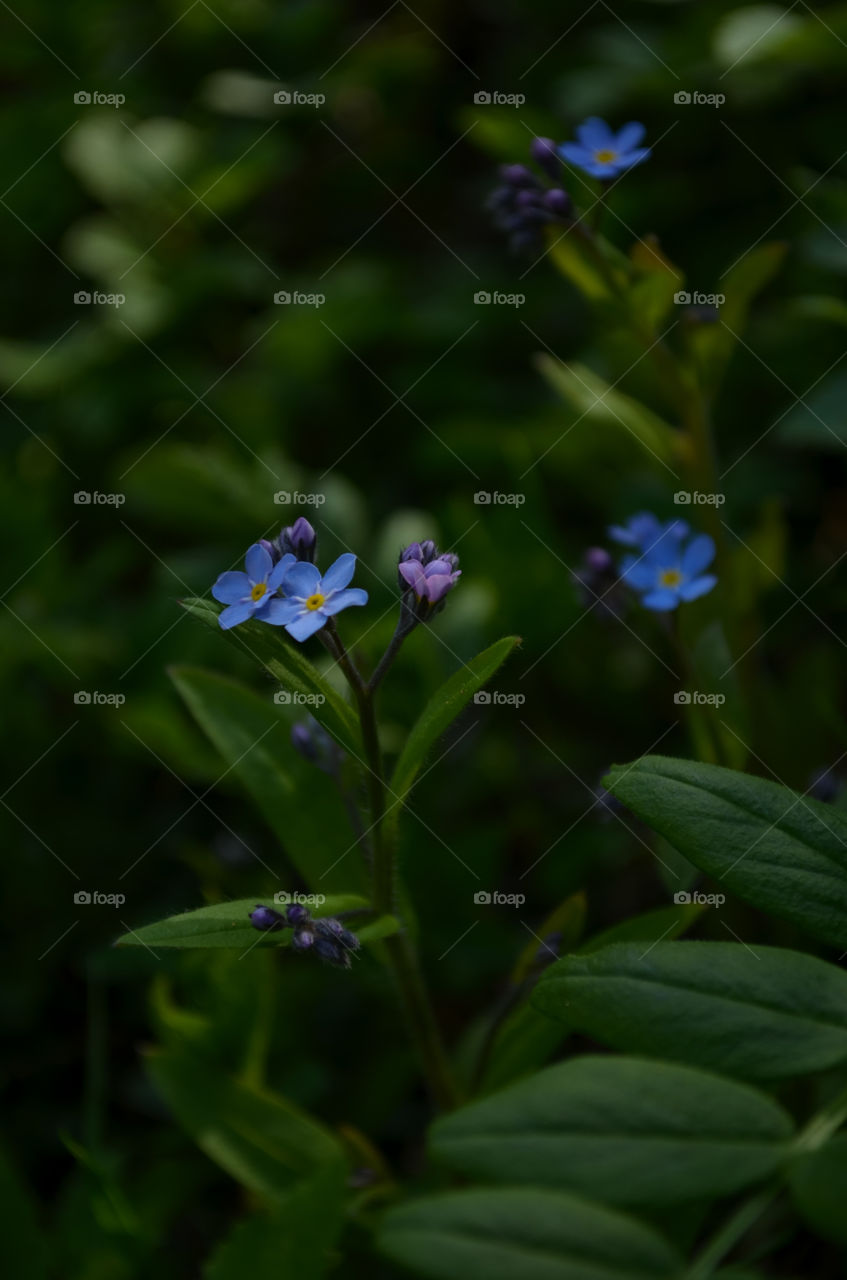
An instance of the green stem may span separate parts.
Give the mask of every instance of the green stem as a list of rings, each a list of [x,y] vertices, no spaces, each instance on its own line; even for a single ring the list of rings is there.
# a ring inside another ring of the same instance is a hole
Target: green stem
[[[726,1223],[711,1239],[689,1269],[685,1271],[683,1280],[709,1280],[729,1252],[734,1248],[772,1202],[778,1194],[778,1188],[769,1188],[744,1202]]]
[[[397,914],[395,850],[386,844],[385,833],[386,790],[374,703],[375,679],[365,684],[346,650],[332,622],[321,634],[326,636],[325,644],[334,655],[352,688],[357,701],[368,780],[373,854],[372,877],[372,905],[378,914]],[[384,945],[398,989],[412,1039],[418,1053],[434,1104],[440,1110],[449,1110],[457,1104],[457,1094],[450,1066],[426,986],[423,980],[416,952],[405,929],[384,940]]]

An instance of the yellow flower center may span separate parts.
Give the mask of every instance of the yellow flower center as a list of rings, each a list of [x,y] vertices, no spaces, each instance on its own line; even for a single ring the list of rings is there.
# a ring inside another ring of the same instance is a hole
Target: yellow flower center
[[[617,152],[613,150],[605,149],[595,151],[594,156],[596,162],[603,164],[608,164],[614,162],[617,158]]]
[[[266,583],[256,583],[251,590],[251,598],[255,603],[263,597],[267,590]]]
[[[322,593],[316,593],[305,599],[305,608],[310,611],[318,611],[323,605],[326,598]]]
[[[682,574],[677,569],[669,569],[662,572],[660,576],[660,582],[663,587],[676,587],[682,582]]]

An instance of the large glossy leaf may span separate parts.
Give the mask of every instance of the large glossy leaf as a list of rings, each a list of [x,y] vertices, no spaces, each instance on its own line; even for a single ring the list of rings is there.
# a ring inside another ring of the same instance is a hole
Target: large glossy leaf
[[[343,1167],[344,1153],[332,1133],[279,1095],[250,1086],[226,1074],[206,1059],[184,1051],[154,1051],[149,1056],[149,1066],[154,1079],[180,1124],[188,1131],[205,1154],[243,1186],[272,1198],[287,1194],[297,1182],[310,1178],[327,1166]]]
[[[296,754],[290,742],[290,724],[270,698],[263,699],[238,681],[196,668],[171,668],[171,677],[194,717],[220,752],[230,774],[241,781],[279,839],[295,868],[313,891],[327,893],[343,888],[364,889],[366,882],[364,865],[343,805],[334,787]],[[319,823],[315,821],[316,787],[320,787]],[[280,883],[280,889],[291,889],[297,886]]]
[[[847,947],[847,817],[835,808],[807,798],[776,783],[717,766],[648,755],[631,765],[614,767],[604,784],[630,809],[669,840],[690,861],[722,882],[732,893],[777,916],[791,920],[809,932],[840,947]]]
[[[554,1019],[527,998],[504,1019],[491,1046],[478,1092],[486,1093],[501,1088],[522,1076],[543,1066],[550,1058],[570,1029],[566,1024],[566,1019],[561,1013]],[[695,904],[682,904],[658,909],[635,916],[590,938],[579,947],[578,954],[594,951],[610,942],[636,940],[643,943],[641,950],[661,939],[675,939],[694,923],[705,908]],[[546,936],[543,927],[540,936]]]
[[[847,972],[803,953],[756,945],[754,952],[739,943],[695,941],[613,945],[587,955],[574,955],[561,959],[544,974],[531,997],[536,1008],[601,1042],[626,1051],[695,1064],[745,1078],[777,1078],[823,1069],[847,1059]]]
[[[773,1172],[785,1157],[793,1126],[787,1114],[769,1098],[750,1087],[690,1068],[641,1059],[585,1056],[556,1065],[437,1121],[430,1132],[433,1155],[456,1171],[487,1181],[568,1189],[610,1203],[636,1205],[665,1204],[730,1193]]]
[[[405,799],[425,759],[440,737],[473,697],[493,675],[520,642],[520,637],[509,636],[501,639],[466,663],[445,682],[430,699],[412,729],[395,766],[389,786],[391,799],[394,806],[389,812],[389,821],[396,823],[399,805],[393,802]]]
[[[451,1192],[416,1200],[389,1211],[383,1220],[377,1243],[381,1251],[419,1274],[441,1280],[634,1280],[660,1280],[680,1275],[681,1260],[655,1231],[624,1215],[567,1194],[538,1189],[507,1188]]]
[[[226,632],[220,632],[218,617],[221,609],[214,601],[200,598],[190,598],[182,601],[182,605],[191,615],[214,629],[241,648],[261,664],[287,692],[307,698],[308,709],[344,747],[360,758],[362,749],[357,717],[351,707],[303,654],[302,650],[283,630],[252,620]]]
[[[260,933],[249,922],[248,916],[258,904],[284,911],[271,897],[258,896],[219,903],[170,917],[122,935],[117,939],[117,945],[131,946],[191,948],[235,948],[245,950],[258,946],[286,946],[290,939],[290,930]],[[335,916],[343,912],[366,910],[368,901],[359,895],[327,895],[323,904],[307,904],[316,918]],[[398,923],[393,916],[370,918],[366,924],[358,926],[354,917],[348,925],[364,943],[376,941],[397,931]]]

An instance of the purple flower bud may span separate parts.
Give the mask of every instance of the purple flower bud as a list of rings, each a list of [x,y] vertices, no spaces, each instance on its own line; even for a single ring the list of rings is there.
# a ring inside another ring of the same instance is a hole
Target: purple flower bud
[[[309,910],[301,904],[295,903],[287,905],[286,912],[286,919],[290,925],[296,926],[309,920],[310,914]]]
[[[423,552],[421,542],[414,542],[401,551],[399,559],[399,563],[410,561],[423,562]]]
[[[305,517],[299,517],[292,526],[287,527],[282,530],[279,539],[280,548],[282,553],[293,553],[298,561],[314,562],[317,539],[316,531]]]
[[[357,951],[360,947],[360,942],[357,936],[346,929],[340,920],[336,918],[326,918],[315,922],[315,931],[318,935],[335,940],[348,950]]]
[[[544,207],[557,217],[564,218],[571,217],[573,210],[572,202],[566,191],[561,188],[552,188],[545,193],[543,200]]]
[[[556,145],[552,139],[543,137],[536,137],[531,144],[530,151],[533,160],[555,181],[560,178],[562,170],[562,162],[557,152]]]
[[[500,174],[502,179],[511,186],[524,187],[539,187],[538,180],[525,165],[516,164],[501,165]]]
[[[604,548],[598,547],[589,547],[586,552],[584,559],[585,567],[594,573],[601,574],[608,573],[612,568],[614,563],[612,555]]]
[[[282,916],[274,910],[258,903],[256,907],[249,915],[252,926],[261,931],[279,931],[285,927],[285,922]]]
[[[807,790],[807,794],[818,801],[825,803],[833,803],[838,797],[842,788],[841,780],[828,768],[818,772],[811,777]]]
[[[340,967],[348,969],[351,967],[351,958],[349,952],[341,945],[335,941],[325,937],[315,938],[314,947],[315,952],[324,960],[335,967]]]
[[[292,945],[295,949],[304,950],[311,948],[315,942],[315,937],[312,931],[306,928],[300,928],[294,931],[292,939]]]
[[[259,540],[259,544],[268,552],[275,564],[281,557],[278,550],[272,541],[263,538]]]
[[[291,727],[291,742],[298,753],[311,763],[316,763],[318,758],[317,748],[308,725],[304,722],[297,722]]]

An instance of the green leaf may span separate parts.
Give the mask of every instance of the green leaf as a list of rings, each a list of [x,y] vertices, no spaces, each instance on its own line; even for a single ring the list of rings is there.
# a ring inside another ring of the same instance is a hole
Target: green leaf
[[[255,947],[288,945],[291,931],[261,933],[250,924],[248,916],[257,905],[276,906],[272,897],[255,896],[216,904],[167,918],[122,935],[117,940],[116,945],[158,947],[201,948],[232,948],[247,950]],[[359,895],[343,895],[328,895],[324,903],[310,908],[315,918],[334,916],[346,911],[367,910],[369,903]],[[358,928],[354,920],[349,926],[365,942],[374,941],[398,931],[397,920],[386,915]]]
[[[299,647],[278,629],[255,621],[250,621],[223,633],[218,624],[219,607],[214,601],[199,598],[181,600],[182,608],[244,650],[269,672],[286,692],[309,698],[308,709],[336,740],[357,758],[361,757],[362,751],[358,720],[353,710],[337,691],[303,655]]]
[[[620,1050],[694,1064],[749,1079],[772,1079],[821,1070],[847,1059],[847,972],[803,953],[756,945],[755,953],[739,943],[694,941],[612,945],[589,955],[573,955],[559,960],[542,977],[531,998],[536,1008],[597,1040]]]
[[[739,897],[779,917],[788,919],[816,936],[841,947],[847,947],[847,817],[835,808],[802,796],[778,784],[713,765],[649,755],[628,766],[615,766],[604,783],[627,807],[664,836],[694,864],[717,879]]]
[[[441,736],[472,698],[492,676],[520,642],[520,637],[510,636],[501,639],[477,655],[449,678],[431,698],[413,727],[394,769],[389,786],[392,807],[389,811],[387,821],[396,825],[401,805],[395,802],[405,800],[427,755]]]
[[[818,448],[841,453],[847,443],[847,410],[844,405],[847,394],[847,375],[842,371],[838,371],[825,379],[800,401],[795,404],[780,421],[776,433],[778,439],[793,446]]]
[[[479,1092],[486,1093],[501,1088],[531,1071],[536,1071],[548,1061],[569,1031],[560,1018],[554,1020],[527,999],[505,1018],[492,1045]],[[585,954],[613,941],[638,941],[648,945],[662,938],[671,939],[686,931],[702,913],[704,907],[693,903],[653,910],[625,921],[587,940],[578,950],[577,954]],[[539,936],[545,936],[549,931],[545,925]],[[565,907],[576,900],[569,899]],[[531,945],[537,951],[537,942]]]
[[[284,1257],[284,1272],[301,1280],[322,1280],[333,1260],[331,1252],[341,1227],[345,1193],[344,1166],[332,1164],[303,1183],[297,1185],[267,1212],[252,1215],[239,1221],[206,1264],[203,1274],[204,1280],[244,1280],[245,1276],[272,1276],[280,1273],[280,1260]]]
[[[231,773],[241,781],[279,839],[292,863],[311,889],[325,893],[344,887],[365,888],[366,874],[360,854],[350,847],[356,845],[344,807],[335,789],[324,779],[317,779],[311,766],[301,760],[290,744],[290,724],[273,701],[263,699],[238,681],[199,669],[182,667],[170,669],[172,680],[192,714],[219,751]],[[316,829],[314,806],[315,784],[320,781],[320,823]]]
[[[772,1173],[786,1156],[793,1128],[788,1115],[770,1099],[748,1086],[690,1068],[641,1059],[585,1056],[556,1065],[437,1121],[430,1132],[433,1155],[458,1172],[487,1181],[568,1189],[616,1205],[659,1205],[727,1195]]]
[[[847,1135],[842,1134],[836,1136],[818,1150],[801,1155],[791,1167],[789,1182],[792,1198],[796,1207],[815,1232],[839,1245],[847,1246],[847,1216],[844,1211],[847,1200]]]
[[[309,1178],[326,1166],[344,1167],[344,1155],[339,1144],[328,1130],[279,1095],[244,1084],[223,1072],[207,1060],[186,1051],[154,1051],[147,1060],[154,1079],[180,1124],[187,1130],[204,1153],[243,1186],[274,1199],[288,1193],[295,1183]]]
[[[772,242],[756,247],[728,270],[717,287],[726,299],[720,308],[720,322],[699,325],[691,332],[691,341],[707,385],[713,389],[718,385],[738,339],[744,332],[750,307],[756,296],[774,277],[784,260],[787,244],[783,242]]]
[[[586,366],[574,363],[568,365],[546,354],[536,356],[537,367],[550,384],[576,411],[577,421],[588,430],[602,425],[637,441],[652,458],[662,464],[662,471],[670,470],[677,453],[677,437],[672,427],[645,405],[615,388]]]
[[[467,1280],[479,1277],[488,1280],[657,1280],[678,1276],[682,1261],[656,1232],[629,1217],[570,1195],[538,1189],[509,1188],[484,1190],[470,1189],[430,1196],[394,1208],[384,1216],[377,1244],[383,1253],[420,1274],[440,1280]]]

